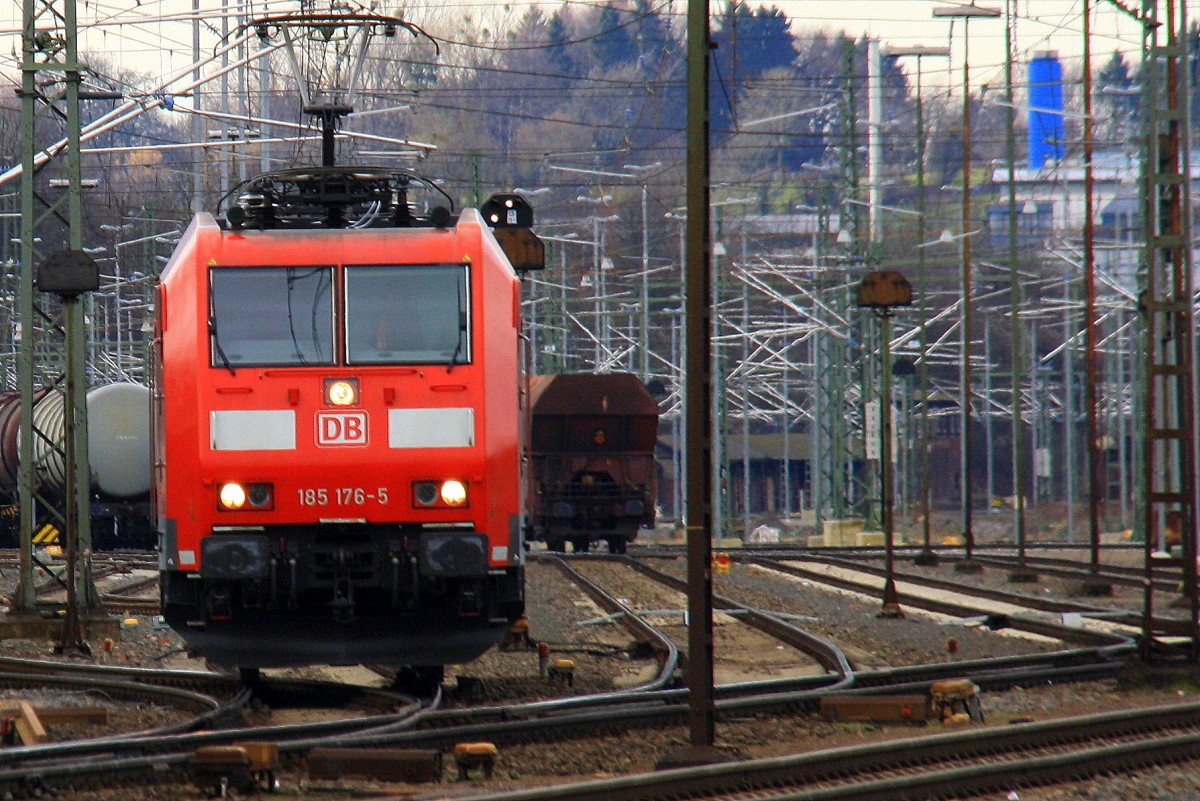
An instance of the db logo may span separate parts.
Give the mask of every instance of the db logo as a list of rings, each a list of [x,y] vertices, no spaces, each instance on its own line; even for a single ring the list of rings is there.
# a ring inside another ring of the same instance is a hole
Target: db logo
[[[317,445],[322,446],[365,446],[367,442],[367,414],[361,411],[319,411],[317,415]]]

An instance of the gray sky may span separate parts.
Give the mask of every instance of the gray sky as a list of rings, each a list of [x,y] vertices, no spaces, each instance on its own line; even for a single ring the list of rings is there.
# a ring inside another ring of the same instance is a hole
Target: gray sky
[[[932,91],[961,86],[964,21],[933,18],[934,7],[962,4],[963,0],[776,0],[769,2],[788,13],[794,34],[802,37],[807,30],[845,31],[852,36],[872,35],[886,46],[950,45],[952,59],[924,59],[924,84]],[[86,26],[84,48],[109,54],[119,66],[161,76],[191,61],[191,24],[178,18],[191,10],[191,0],[93,0],[88,4],[79,3],[80,23]],[[1069,75],[1077,71],[1083,44],[1081,26],[1082,0],[977,0],[978,4],[1004,10],[1007,3],[1016,17],[1016,60],[1020,65],[1036,52],[1057,50]],[[522,15],[532,2],[524,0],[500,4],[487,0],[386,0],[377,4],[380,11],[421,20],[433,14],[448,15],[461,27],[484,26],[483,15]],[[1116,49],[1124,52],[1130,64],[1138,63],[1140,42],[1136,23],[1111,0],[1093,0],[1093,69],[1099,69]],[[972,85],[1001,83],[1003,74],[1005,25],[1003,18],[970,22],[969,47]],[[12,54],[19,51],[20,3],[11,1],[0,15],[0,57],[9,73],[14,75]],[[240,0],[200,0],[200,8],[208,18],[203,37],[209,54],[222,23],[219,16],[223,3],[236,14]],[[294,5],[269,0],[246,0],[253,17]],[[678,14],[684,12],[686,0],[673,0]],[[1140,7],[1142,0],[1119,0],[1125,6]],[[727,0],[713,0],[711,7],[715,13]],[[905,70],[913,71],[915,59],[905,59]],[[1014,77],[1019,88],[1024,76],[1019,68]],[[150,22],[163,14],[176,21]],[[121,25],[104,25],[115,18],[124,21]],[[132,20],[145,20],[145,24],[127,24]]]
[[[950,70],[952,85],[961,85],[964,21],[933,17],[933,8],[965,4],[957,0],[782,0],[775,4],[791,17],[793,31],[802,32],[809,27],[843,30],[854,36],[867,34],[893,46],[934,45],[951,47],[952,66],[943,59],[924,59],[923,73],[931,79],[926,85],[945,85]],[[1083,47],[1082,22],[1082,0],[1011,0],[1015,22],[1015,61],[1022,64],[1038,51],[1057,50],[1066,70],[1078,69]],[[1093,69],[1099,69],[1116,49],[1123,51],[1131,65],[1140,61],[1140,35],[1135,22],[1108,0],[1092,0],[1092,39]],[[969,51],[972,83],[999,83],[1003,74],[1005,26],[1003,17],[971,21],[969,28]],[[979,0],[978,5],[1005,11],[1005,0]],[[1140,7],[1142,0],[1121,0],[1125,5]]]

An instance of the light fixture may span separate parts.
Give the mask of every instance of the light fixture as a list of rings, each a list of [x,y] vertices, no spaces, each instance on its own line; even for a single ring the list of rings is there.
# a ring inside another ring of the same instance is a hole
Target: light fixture
[[[274,487],[271,483],[260,482],[245,484],[237,482],[228,482],[220,486],[218,493],[218,508],[223,511],[233,511],[244,510],[248,505],[252,510],[260,511],[273,509]]]
[[[335,406],[352,406],[357,404],[359,399],[359,387],[357,378],[327,378],[324,383],[324,392],[326,403]]]
[[[440,489],[440,495],[443,502],[449,506],[461,506],[465,504],[467,497],[467,492],[466,487],[462,482],[455,480],[447,480],[442,485]]]
[[[237,483],[227,483],[220,488],[219,495],[219,503],[222,508],[228,510],[234,510],[241,509],[245,504],[247,500],[247,496],[244,487]]]

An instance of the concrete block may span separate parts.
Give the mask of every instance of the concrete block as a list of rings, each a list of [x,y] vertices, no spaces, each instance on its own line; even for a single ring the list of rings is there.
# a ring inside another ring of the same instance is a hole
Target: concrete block
[[[824,522],[824,539],[827,547],[849,547],[855,545],[855,537],[863,528],[865,522],[861,519],[843,519],[841,520],[829,520]]]
[[[1101,545],[1126,545],[1132,542],[1132,530],[1123,530],[1125,531],[1105,532],[1101,532],[1100,537],[1100,541]]]
[[[854,545],[862,547],[882,547],[886,545],[886,540],[884,532],[880,531],[860,531],[855,534],[855,540]]]

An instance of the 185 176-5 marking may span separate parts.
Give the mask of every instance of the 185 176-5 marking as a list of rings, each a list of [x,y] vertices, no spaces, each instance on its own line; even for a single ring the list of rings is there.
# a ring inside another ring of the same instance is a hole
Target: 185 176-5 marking
[[[389,492],[387,487],[381,487],[370,489],[359,487],[337,487],[332,489],[324,488],[301,488],[297,490],[300,506],[325,506],[331,503],[342,506],[352,505],[359,506],[374,502],[385,506],[389,501]]]

